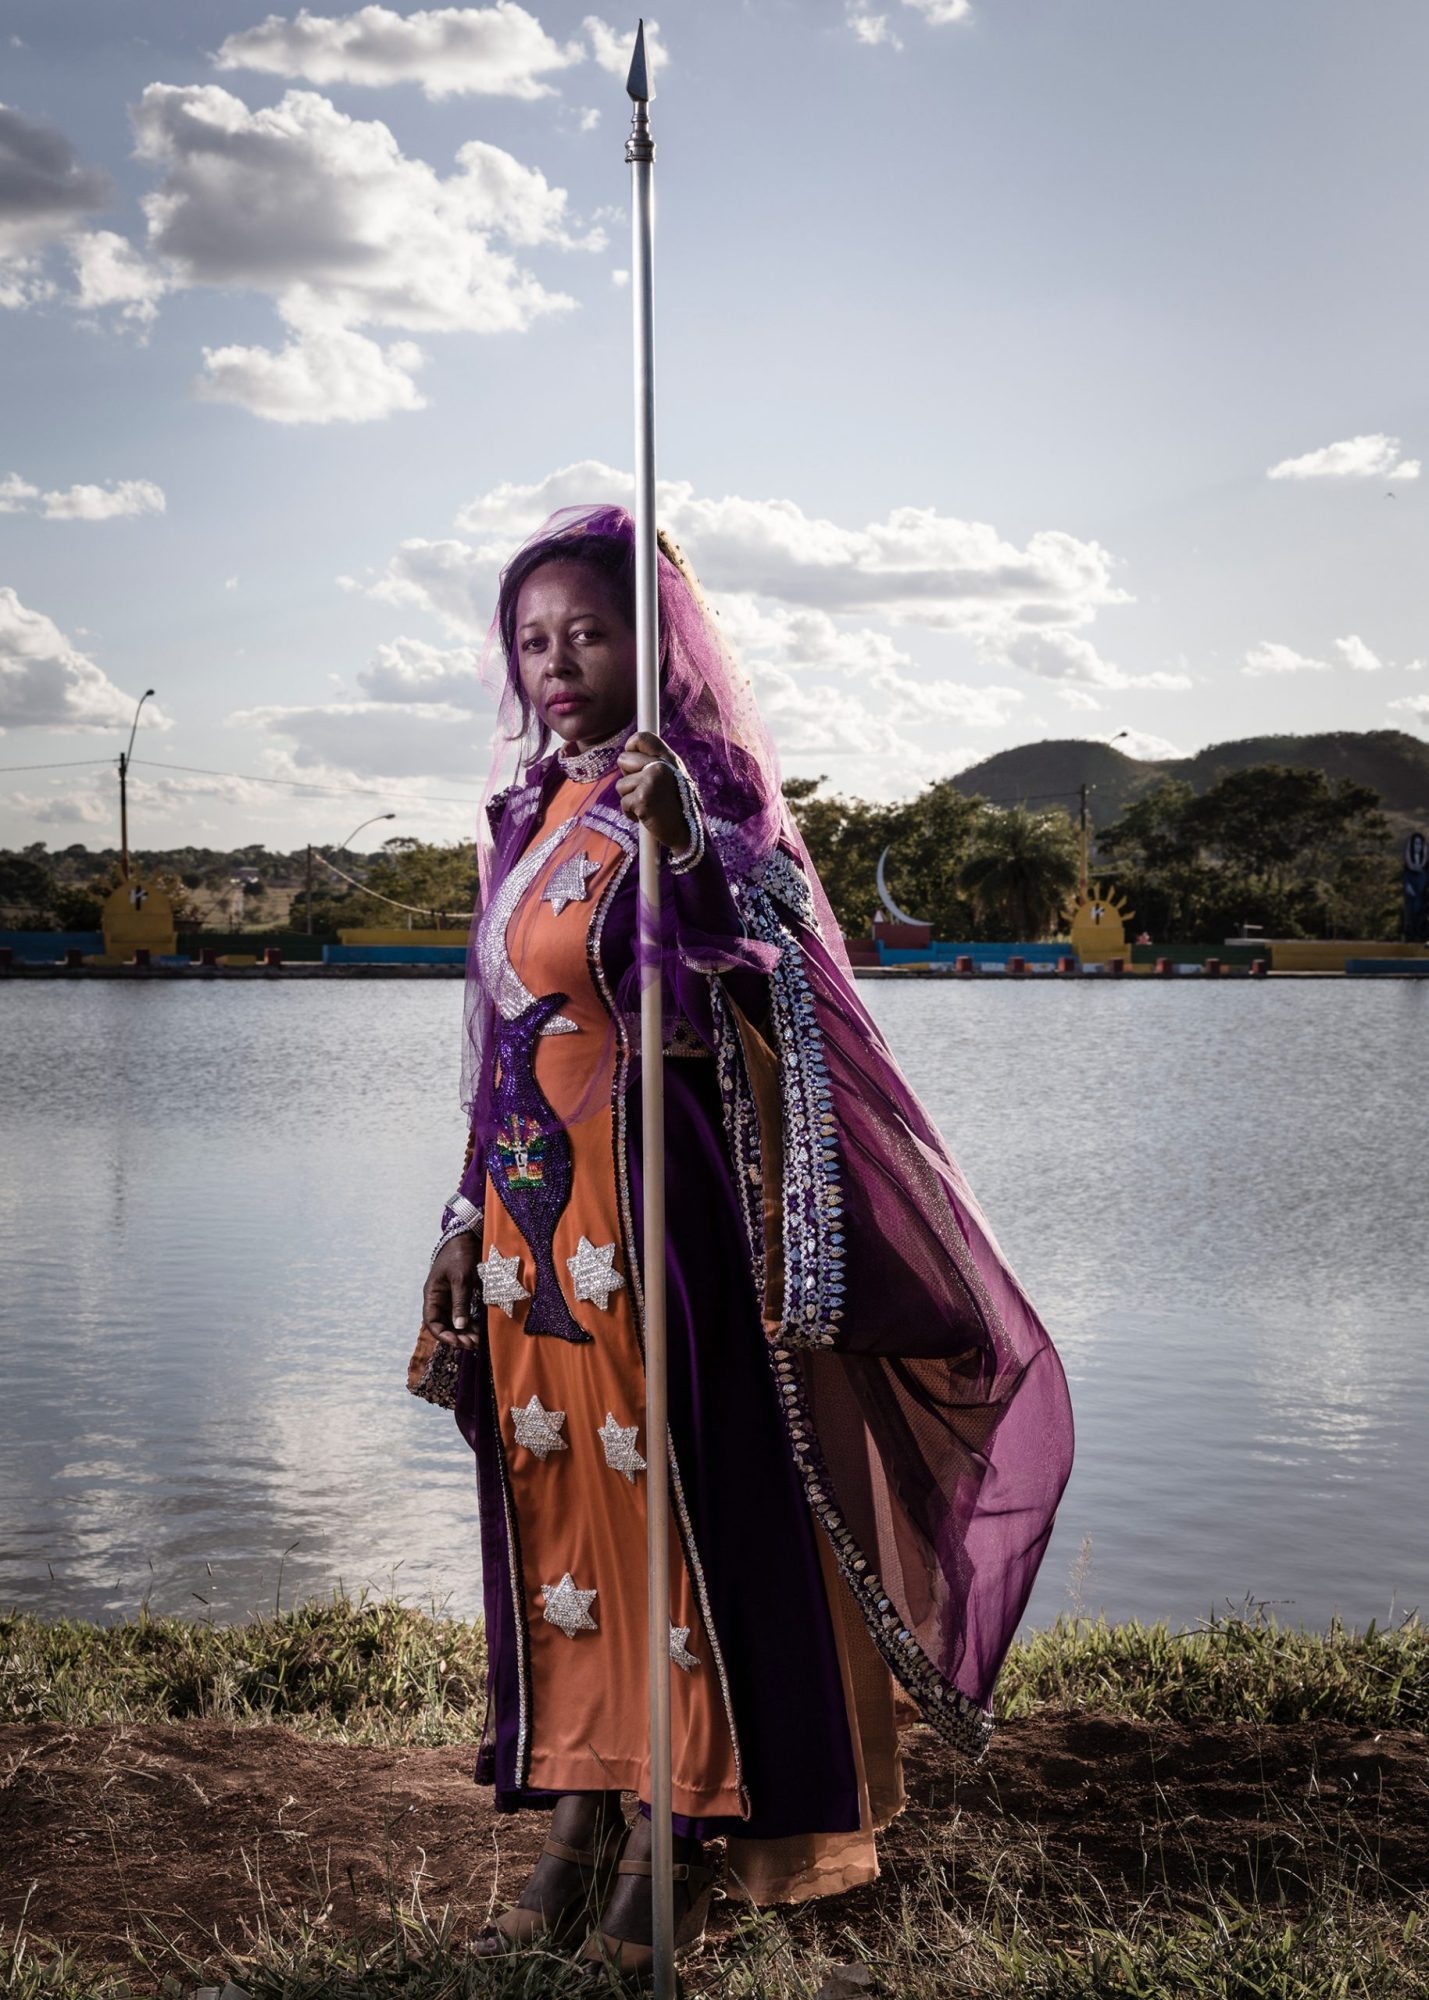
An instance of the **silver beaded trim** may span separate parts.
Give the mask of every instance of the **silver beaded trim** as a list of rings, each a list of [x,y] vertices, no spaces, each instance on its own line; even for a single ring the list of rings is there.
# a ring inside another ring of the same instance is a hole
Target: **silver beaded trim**
[[[506,929],[523,895],[568,835],[570,822],[566,821],[527,852],[511,867],[483,914],[477,931],[476,954],[483,986],[506,1021],[514,1019],[534,1003],[535,997],[516,973],[506,946]],[[539,1031],[543,1034],[579,1032],[578,1023],[563,1014],[552,1014]]]
[[[837,1130],[822,1041],[801,949],[764,892],[754,891],[744,896],[745,918],[754,936],[779,948],[780,957],[769,977],[772,1025],[779,1059],[784,1120],[783,1201],[785,1220],[785,1270],[784,1317],[778,1336],[788,1346],[831,1347],[837,1344],[845,1297],[843,1207]]]
[[[703,858],[706,847],[706,830],[704,814],[694,784],[682,762],[671,758],[667,763],[675,778],[687,827],[691,837],[683,850],[668,850],[665,858],[670,874],[679,875],[692,871]]]
[[[771,851],[758,877],[758,885],[789,909],[799,922],[807,928],[818,932],[815,903],[812,890],[802,870],[784,850],[776,848]]]

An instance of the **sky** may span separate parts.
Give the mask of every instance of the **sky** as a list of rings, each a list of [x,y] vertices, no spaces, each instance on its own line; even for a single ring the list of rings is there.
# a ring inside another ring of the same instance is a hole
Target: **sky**
[[[1155,757],[1259,732],[1429,728],[1425,459],[1429,459],[1429,272],[1425,263],[1429,14],[1420,0],[1159,0],[662,0],[654,17],[659,512],[702,578],[770,719],[786,768],[851,794],[895,799],[1009,745],[1091,736]],[[117,842],[116,759],[146,687],[129,788],[135,845],[338,845],[368,813],[396,814],[355,839],[470,837],[491,749],[492,707],[478,673],[500,563],[554,505],[629,497],[632,450],[626,59],[635,19],[573,3],[269,8],[246,0],[3,0],[0,31],[0,845]]]

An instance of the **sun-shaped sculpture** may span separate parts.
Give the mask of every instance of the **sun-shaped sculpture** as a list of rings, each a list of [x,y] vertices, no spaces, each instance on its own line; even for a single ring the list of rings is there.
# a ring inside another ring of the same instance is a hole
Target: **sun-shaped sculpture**
[[[1105,889],[1098,881],[1079,894],[1063,912],[1069,926],[1069,941],[1083,962],[1100,962],[1112,957],[1127,957],[1126,925],[1135,912],[1113,890]]]

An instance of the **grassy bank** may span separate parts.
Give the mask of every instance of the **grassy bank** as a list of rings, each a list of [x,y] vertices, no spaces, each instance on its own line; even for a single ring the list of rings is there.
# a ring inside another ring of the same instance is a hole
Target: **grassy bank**
[[[848,1897],[745,1916],[732,1904],[686,1975],[687,1991],[740,2000],[1014,2000],[1429,2000],[1428,1867],[1403,1869],[1419,1844],[1425,1749],[1409,1736],[1429,1726],[1429,1635],[1415,1619],[1385,1630],[1305,1632],[1256,1614],[1218,1618],[1190,1630],[1069,1618],[1013,1648],[998,1691],[1008,1729],[972,1782],[914,1759],[901,1844],[890,1841],[883,1880]],[[12,1615],[0,1620],[0,1722],[41,1735],[205,1721],[294,1728],[335,1758],[378,1747],[470,1745],[481,1731],[483,1661],[481,1631],[387,1600],[338,1598],[236,1626],[146,1616],[105,1628]],[[12,1923],[0,1933],[0,1993],[7,2000],[107,2000],[155,1992],[173,2000],[230,1977],[258,2000],[560,2000],[583,1989],[563,1959],[535,1955],[478,1969],[464,1949],[474,1913],[469,1894],[455,1909],[395,1860],[384,1876],[385,1913],[359,1933],[343,1924],[341,1884],[313,1896],[275,1896],[256,1873],[244,1948],[179,1942],[150,1911],[122,1916],[134,1959],[122,1979]],[[1039,1782],[1086,1800],[1056,1825],[1023,1815],[1013,1780],[1036,1765]],[[1181,1790],[1121,1790],[1116,1757],[1144,1738]],[[1309,1782],[1268,1757],[1276,1736],[1310,1746]],[[1070,1750],[1095,1765],[1096,1787],[1064,1771]],[[1374,1748],[1394,1741],[1401,1761],[1377,1777]],[[1398,1845],[1379,1804],[1399,1786]],[[1213,1738],[1222,1763],[1203,1783],[1195,1775]],[[161,1764],[131,1750],[141,1790]],[[1106,1829],[1124,1819],[1129,1869]],[[1220,1864],[1240,1843],[1245,1863],[1231,1879]],[[0,1804],[18,1769],[15,1750],[0,1777]],[[1224,1790],[1227,1755],[1240,1776],[1234,1800]]]
[[[0,1616],[0,1721],[55,1721],[73,1725],[143,1721],[273,1722],[354,1743],[459,1744],[479,1737],[484,1705],[482,1627],[440,1618],[392,1599],[335,1597],[237,1626],[148,1615],[107,1626],[14,1614]],[[1191,1628],[1067,1617],[1013,1645],[998,1685],[998,1715],[1008,1720],[1060,1709],[1150,1721],[1291,1723],[1333,1720],[1367,1728],[1429,1728],[1429,1629],[1417,1618],[1357,1632],[1336,1623],[1322,1633],[1286,1626],[1261,1611],[1212,1618]]]

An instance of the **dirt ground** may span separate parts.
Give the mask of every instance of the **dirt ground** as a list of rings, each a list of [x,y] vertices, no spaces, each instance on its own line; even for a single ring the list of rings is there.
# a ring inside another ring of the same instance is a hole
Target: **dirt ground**
[[[200,1951],[216,1939],[239,1949],[259,1910],[301,1912],[345,1933],[384,1923],[389,1883],[404,1901],[416,1879],[429,1916],[451,1906],[459,1935],[477,1931],[517,1890],[545,1832],[540,1815],[496,1817],[471,1779],[468,1749],[358,1748],[307,1739],[283,1728],[210,1725],[69,1728],[43,1724],[0,1726],[0,1921],[12,1926],[24,1906],[30,1932],[78,1946],[93,1961],[127,1960],[126,1934]],[[1190,1727],[1085,1718],[1042,1717],[1003,1726],[983,1763],[969,1774],[921,1727],[906,1734],[910,1809],[880,1837],[881,1880],[838,1901],[808,1906],[794,1922],[876,1924],[882,1905],[934,1855],[945,1864],[956,1900],[977,1911],[994,1858],[1001,1878],[1021,1876],[1028,1893],[1055,1901],[1094,1877],[1114,1904],[1129,1904],[1154,1884],[1188,1892],[1201,1882],[1298,1897],[1319,1871],[1362,1849],[1405,1888],[1429,1886],[1429,1739],[1404,1730],[1365,1735],[1335,1725]],[[733,1923],[741,1905],[716,1903],[716,1928]]]

